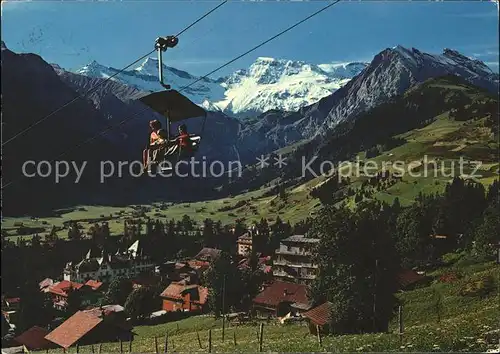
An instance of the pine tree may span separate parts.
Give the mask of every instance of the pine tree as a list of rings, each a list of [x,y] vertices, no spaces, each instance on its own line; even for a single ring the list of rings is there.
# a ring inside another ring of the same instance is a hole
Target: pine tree
[[[380,204],[375,203],[362,203],[355,214],[344,208],[324,207],[319,213],[313,224],[310,235],[321,239],[314,251],[314,263],[319,265],[319,274],[312,285],[310,295],[317,305],[325,301],[332,302],[335,312],[335,318],[332,324],[336,333],[357,333],[367,331],[386,331],[395,302],[394,293],[396,289],[396,271],[399,266],[392,237],[387,231],[385,224],[386,214],[381,212]]]

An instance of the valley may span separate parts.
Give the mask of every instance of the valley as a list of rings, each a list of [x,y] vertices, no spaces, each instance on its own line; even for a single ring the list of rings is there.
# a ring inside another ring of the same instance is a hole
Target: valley
[[[162,88],[157,79],[158,60],[145,56],[136,67],[121,70],[94,62],[70,72],[36,54],[12,51],[2,42],[3,193],[2,235],[2,348],[36,352],[125,352],[210,352],[301,351],[362,352],[400,351],[405,352],[498,352],[498,318],[500,230],[498,215],[500,167],[498,75],[483,62],[447,48],[438,54],[398,45],[380,50],[370,62],[356,61],[324,64],[260,56],[249,65],[221,78],[199,76],[165,65],[165,78],[199,113],[208,115],[174,122],[167,133],[179,131],[178,150],[195,149],[188,134],[201,135],[201,143],[191,163],[241,164],[241,175],[235,176],[224,170],[220,175],[159,177],[128,174],[103,177],[102,164],[137,163],[141,169],[143,148],[154,149],[153,142],[173,139],[158,128],[173,105],[158,109],[140,99]],[[22,170],[26,161],[51,163],[69,160],[74,167],[89,163],[83,174],[73,170],[63,180],[27,175]]]

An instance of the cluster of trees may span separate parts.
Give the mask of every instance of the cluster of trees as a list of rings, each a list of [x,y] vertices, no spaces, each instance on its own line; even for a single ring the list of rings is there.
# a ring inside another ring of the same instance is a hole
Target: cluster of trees
[[[242,267],[238,267],[237,259],[233,258],[229,253],[222,251],[218,258],[212,261],[209,268],[204,274],[202,281],[203,285],[209,289],[208,304],[209,308],[217,317],[222,313],[227,313],[230,311],[244,311],[250,308],[252,299],[258,294],[261,286],[265,279],[265,275],[258,265],[258,259],[254,251],[247,259],[247,266]]]
[[[337,208],[327,205],[320,210],[309,231],[309,235],[321,239],[314,251],[314,263],[319,265],[319,275],[311,287],[311,298],[318,304],[328,300],[333,303],[335,311],[332,327],[334,331],[348,333],[386,330],[396,304],[394,294],[397,288],[396,273],[402,267],[424,266],[440,260],[444,254],[466,250],[475,257],[494,257],[492,245],[499,241],[500,223],[498,215],[499,185],[497,180],[486,191],[483,185],[455,178],[442,195],[419,195],[415,203],[403,209],[396,198],[392,205],[375,201],[360,202],[354,211],[344,207]],[[437,234],[447,238],[435,238]]]
[[[467,249],[477,254],[483,255],[490,253],[490,244],[494,243],[500,233],[498,218],[498,181],[494,182],[486,191],[482,184],[472,182],[468,182],[456,177],[446,188],[443,195],[419,195],[415,203],[409,207],[403,209],[398,213],[395,233],[399,236],[397,246],[404,265],[411,266],[431,261],[439,257],[444,253],[459,249]],[[436,239],[429,235],[439,235],[446,236],[446,240]]]

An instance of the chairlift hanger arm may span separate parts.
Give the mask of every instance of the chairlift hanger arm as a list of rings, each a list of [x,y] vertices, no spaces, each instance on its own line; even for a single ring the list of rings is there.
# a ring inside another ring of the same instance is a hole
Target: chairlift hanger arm
[[[178,43],[178,38],[175,36],[168,36],[166,37],[158,37],[155,42],[155,48],[158,53],[158,60],[159,80],[161,85],[167,90],[172,87],[169,85],[164,83],[163,78],[163,65],[162,52],[166,51],[169,48],[174,48]]]

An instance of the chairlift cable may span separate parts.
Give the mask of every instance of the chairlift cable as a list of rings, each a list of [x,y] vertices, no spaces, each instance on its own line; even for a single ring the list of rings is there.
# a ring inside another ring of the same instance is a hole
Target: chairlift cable
[[[121,69],[89,89],[83,95],[77,94],[77,96],[63,105],[37,121],[36,121],[10,138],[1,145],[3,147],[10,142],[29,131],[55,114],[59,112],[81,98],[83,99],[96,90],[96,89],[123,72],[133,65],[142,60],[146,58],[154,52],[156,51],[156,48]],[[219,8],[229,0],[224,0],[223,2],[211,10],[179,32],[176,36],[177,37],[186,31]]]
[[[291,26],[242,54],[213,70],[207,74],[202,77],[197,79],[190,84],[179,89],[179,93],[180,92],[188,88],[194,84],[200,81],[219,70],[248,54],[285,33],[296,27],[302,23],[315,16],[327,9],[340,2],[342,0],[336,0]],[[54,160],[63,156],[67,153],[88,143],[92,141],[103,134],[112,130],[127,123],[132,120],[137,118],[140,113],[147,111],[150,107],[145,107],[144,109],[129,117],[123,120],[117,125],[111,126],[93,136],[74,147],[65,151],[58,156]],[[1,191],[2,190],[15,182],[12,181],[1,187]],[[216,6],[220,7],[221,5]]]
[[[284,30],[261,43],[224,64],[213,70],[207,74],[190,83],[189,85],[183,87],[178,91],[180,92],[188,88],[194,84],[206,78],[212,74],[227,66],[257,49],[275,39],[306,21],[329,8],[334,5],[340,2],[342,0],[336,0],[312,14]]]
[[[217,6],[211,10],[194,22],[181,31],[175,36],[178,37],[183,33],[196,24],[216,10],[220,7],[224,5],[229,0],[224,0]]]

